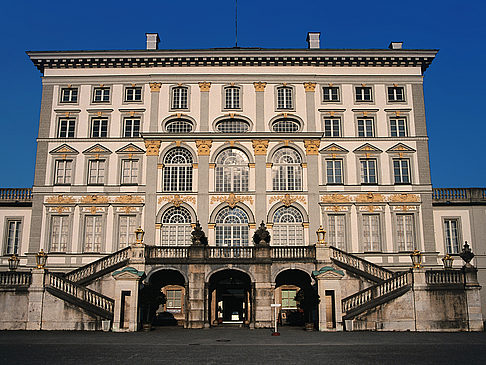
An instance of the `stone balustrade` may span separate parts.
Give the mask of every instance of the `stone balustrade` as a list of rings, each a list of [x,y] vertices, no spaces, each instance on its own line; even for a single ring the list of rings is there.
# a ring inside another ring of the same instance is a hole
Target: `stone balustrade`
[[[9,271],[7,272],[0,272],[0,286],[6,287],[29,286],[32,280],[32,276],[30,272],[23,272]]]
[[[426,279],[426,283],[429,285],[433,285],[456,284],[464,284],[464,273],[460,268],[455,270],[430,270],[426,271],[425,275]]]
[[[32,200],[32,189],[30,188],[0,188],[0,201],[23,202],[31,202]]]
[[[486,203],[486,188],[433,188],[433,204],[441,203],[445,203],[449,204],[454,203]]]

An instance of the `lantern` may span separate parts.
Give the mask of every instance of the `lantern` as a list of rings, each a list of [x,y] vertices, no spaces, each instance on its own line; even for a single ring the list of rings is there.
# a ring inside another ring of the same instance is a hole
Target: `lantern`
[[[321,244],[325,244],[325,236],[326,232],[321,225],[318,230],[316,232],[318,239],[318,243]]]
[[[135,232],[136,243],[138,244],[142,244],[143,242],[144,232],[142,228],[140,226]]]
[[[36,256],[36,261],[37,267],[38,269],[42,269],[45,267],[47,260],[48,255],[41,249],[37,255]]]
[[[418,250],[414,250],[410,255],[412,262],[413,266],[411,266],[415,269],[421,268],[423,266],[421,265],[422,259],[422,253]]]
[[[12,254],[12,256],[8,259],[8,263],[9,269],[10,271],[14,271],[18,268],[19,262],[20,261],[17,255],[16,254]]]

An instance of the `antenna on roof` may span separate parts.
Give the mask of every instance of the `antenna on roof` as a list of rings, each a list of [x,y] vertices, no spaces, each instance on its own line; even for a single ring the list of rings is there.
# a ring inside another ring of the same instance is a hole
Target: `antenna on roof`
[[[237,42],[237,37],[238,33],[237,28],[237,0],[235,0],[235,47],[238,47]]]

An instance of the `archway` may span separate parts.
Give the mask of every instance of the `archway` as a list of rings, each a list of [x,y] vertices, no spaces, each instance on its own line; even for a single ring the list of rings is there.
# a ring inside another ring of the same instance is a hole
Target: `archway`
[[[186,281],[184,277],[179,271],[172,269],[161,269],[150,275],[148,284],[149,292],[153,295],[162,295],[164,302],[154,302],[150,307],[150,317],[154,325],[162,326],[179,325],[184,325],[186,321]],[[142,319],[144,317],[142,312]]]
[[[289,269],[283,271],[278,274],[275,280],[275,298],[277,303],[281,304],[279,319],[282,325],[303,326],[307,323],[314,323],[316,320],[317,306],[318,302],[317,293],[311,282],[311,278],[308,273],[297,269]]]
[[[229,269],[215,272],[210,278],[208,283],[209,321],[210,325],[248,325],[252,319],[251,313],[252,309],[251,280],[248,274],[238,270]]]

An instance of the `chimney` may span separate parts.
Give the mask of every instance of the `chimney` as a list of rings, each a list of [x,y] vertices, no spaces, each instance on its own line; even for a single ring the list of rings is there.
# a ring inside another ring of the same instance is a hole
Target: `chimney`
[[[319,49],[320,47],[320,32],[308,32],[306,41],[308,42],[308,49]]]
[[[404,42],[392,42],[390,43],[388,48],[394,50],[402,49],[403,43]]]
[[[158,49],[158,45],[160,41],[158,33],[146,33],[146,49],[149,50],[156,50]]]

